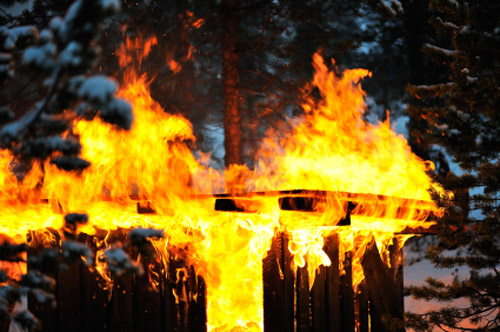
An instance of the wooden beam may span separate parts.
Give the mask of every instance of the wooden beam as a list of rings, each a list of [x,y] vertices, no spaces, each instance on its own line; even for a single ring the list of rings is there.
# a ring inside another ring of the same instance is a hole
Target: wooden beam
[[[402,294],[399,283],[395,278],[394,272],[383,263],[378,252],[375,241],[373,241],[368,247],[361,261],[365,276],[365,281],[370,297],[370,309],[372,328],[382,332],[389,332],[404,331],[404,309],[401,304],[401,300]]]
[[[284,323],[286,318],[285,310],[286,306],[284,296],[284,276],[282,268],[283,254],[283,237],[282,233],[278,233],[274,237],[272,241],[270,250],[267,252],[267,256],[263,260],[263,295],[264,317],[264,332],[286,332]]]
[[[263,205],[258,203],[264,199],[276,198],[279,209],[287,211],[312,212],[324,213],[328,207],[328,202],[335,202],[335,206],[343,207],[346,218],[335,224],[329,224],[323,226],[345,226],[350,225],[350,216],[361,216],[379,219],[387,218],[405,220],[416,220],[428,223],[429,227],[407,228],[399,233],[404,234],[432,234],[436,230],[427,230],[439,216],[435,209],[433,202],[371,194],[363,194],[340,192],[298,190],[289,191],[249,192],[229,194],[215,194],[215,211],[257,213]],[[394,209],[394,204],[399,205]]]
[[[355,332],[355,323],[354,300],[354,292],[352,280],[352,261],[351,252],[346,252],[344,260],[344,274],[340,278],[340,282],[341,288],[340,292],[341,298],[340,304],[341,308],[341,332]]]
[[[307,263],[306,266],[298,268],[296,272],[296,283],[295,287],[296,291],[296,320],[297,332],[310,332],[310,327],[311,323],[310,318],[310,302],[309,281],[307,267]]]
[[[328,305],[327,308],[327,327],[326,331],[331,332],[341,332],[342,328],[341,324],[342,318],[340,297],[340,289],[341,291],[340,282],[339,259],[339,238],[338,234],[332,234],[325,239],[324,249],[331,262],[330,266],[326,267],[326,286],[325,284]]]

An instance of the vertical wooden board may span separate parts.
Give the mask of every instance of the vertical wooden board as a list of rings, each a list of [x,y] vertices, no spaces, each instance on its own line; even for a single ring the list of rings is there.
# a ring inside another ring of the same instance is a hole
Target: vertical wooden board
[[[161,321],[160,319],[161,315],[160,310],[161,296],[159,291],[154,289],[150,283],[149,277],[146,272],[144,275],[135,277],[134,289],[135,288],[133,301],[134,309],[134,330],[136,331],[161,332]]]
[[[32,294],[28,294],[28,310],[31,311],[40,322],[41,324],[40,332],[51,331],[59,331],[58,325],[59,323],[58,318],[57,307],[50,309],[38,303],[34,296]],[[27,254],[29,260],[30,257],[37,256],[44,248],[43,241],[39,241],[41,237],[39,238],[35,232],[30,232],[28,235],[28,242],[30,243]],[[57,283],[54,292],[54,296],[56,297],[56,306],[57,304]],[[51,275],[55,280],[57,282],[57,276]]]
[[[98,273],[89,269],[82,261],[81,266],[81,331],[84,332],[105,331],[109,331],[110,325],[110,320],[108,290],[104,289],[106,285]],[[78,236],[78,240],[83,243],[86,243],[91,250],[95,252],[96,248],[94,241],[94,237],[81,233]]]
[[[339,261],[338,234],[329,235],[325,240],[325,251],[332,263],[329,267],[326,267],[326,274],[325,291],[327,298],[327,326],[325,331],[334,332],[341,332],[341,314],[340,291],[340,282]]]
[[[285,320],[284,283],[284,277],[281,264],[283,254],[282,249],[282,234],[276,234],[272,241],[271,247],[263,261],[263,295],[264,317],[264,332],[286,332],[284,324]]]
[[[181,261],[179,266],[175,272],[176,276],[175,285],[175,292],[177,296],[177,307],[178,327],[177,331],[182,332],[188,332],[189,328],[188,315],[188,291],[186,287],[188,283],[188,275],[186,266],[184,261]]]
[[[365,276],[365,281],[369,291],[370,297],[370,305],[371,323],[373,330],[382,331],[404,331],[403,309],[398,298],[393,274],[390,269],[382,262],[374,241],[368,247],[361,261]],[[390,328],[381,322],[384,316],[393,318]],[[394,322],[399,321],[399,326]]]
[[[164,297],[166,313],[165,314],[167,331],[185,332],[189,331],[189,303],[188,299],[189,277],[189,273],[190,267],[185,263],[187,262],[172,252],[167,267],[167,277],[165,285]]]
[[[290,331],[294,331],[295,323],[295,293],[294,289],[295,285],[295,274],[293,268],[292,261],[293,263],[293,257],[288,248],[288,244],[289,240],[287,235],[285,233],[281,233],[282,243],[282,247],[281,251],[282,253],[280,261],[283,275],[284,303],[284,312],[285,320],[283,323],[286,332]]]
[[[163,321],[164,331],[168,332],[172,332],[177,331],[177,314],[176,301],[173,292],[175,285],[175,276],[171,276],[170,269],[171,262],[170,260],[164,268],[166,272],[162,276],[162,307],[164,311],[163,317]]]
[[[328,312],[328,304],[326,300],[327,298],[325,293],[326,287],[326,266],[320,266],[316,273],[314,282],[311,293],[312,311],[312,332],[323,332],[327,331],[326,323]]]
[[[392,277],[393,275],[395,289],[396,299],[398,305],[401,309],[400,313],[404,313],[404,283],[403,260],[403,255],[402,248],[400,248],[400,241],[397,237],[393,239],[393,245],[389,246],[391,267],[390,270]],[[405,317],[399,317],[402,319]]]
[[[68,264],[68,269],[65,271],[59,272],[57,276],[57,308],[59,324],[59,331],[64,332],[69,331],[73,331],[77,332],[81,330],[82,323],[81,318],[81,271],[83,263],[77,262],[79,263]]]
[[[111,304],[112,308],[111,317],[111,331],[115,331],[126,332],[133,331],[134,323],[134,308],[133,301],[134,297],[133,284],[133,278],[129,275],[122,275],[124,276],[115,277],[112,293]]]
[[[355,330],[354,298],[354,293],[352,283],[352,269],[351,252],[346,252],[344,262],[344,267],[345,273],[340,278],[340,282],[341,288],[340,292],[341,296],[341,331],[346,332]]]
[[[190,286],[191,294],[189,305],[188,319],[190,332],[206,332],[207,330],[206,300],[206,285],[204,280],[201,276],[197,276],[193,267],[191,267],[190,278],[191,288]]]
[[[296,273],[297,277],[296,284],[296,318],[297,332],[310,332],[310,301],[309,282],[308,278],[307,263],[306,266],[298,268]]]
[[[369,301],[370,319],[370,323],[371,331],[379,331],[384,332],[387,330],[386,329],[381,319],[381,314],[377,307],[372,300]]]
[[[357,314],[359,327],[358,332],[370,332],[369,319],[369,299],[366,288],[366,286],[363,282],[359,287],[360,291],[356,296]]]
[[[82,302],[81,311],[81,332],[108,331],[110,327],[109,316],[109,312],[108,291],[104,289],[99,282],[100,276],[95,272],[90,271],[87,267],[83,266],[81,276],[81,304]]]

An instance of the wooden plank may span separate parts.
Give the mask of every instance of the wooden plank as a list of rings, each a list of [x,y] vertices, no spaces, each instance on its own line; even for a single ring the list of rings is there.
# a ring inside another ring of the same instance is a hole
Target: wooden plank
[[[285,331],[294,331],[295,321],[295,311],[294,304],[295,294],[294,290],[295,284],[295,275],[292,264],[293,260],[293,256],[289,250],[289,239],[287,234],[283,233],[281,234],[282,240],[282,259],[280,262],[283,275],[284,295],[284,312],[285,320],[283,324],[285,328]]]
[[[165,312],[165,320],[166,331],[186,332],[195,331],[206,331],[206,287],[204,281],[196,276],[192,266],[187,265],[186,260],[181,257],[185,253],[177,248],[171,251],[167,269],[167,277],[164,288],[163,297]],[[196,323],[192,324],[190,317],[196,318]]]
[[[340,289],[339,257],[338,240],[338,234],[329,235],[325,240],[325,251],[332,263],[329,267],[326,267],[326,290],[328,306],[327,307],[328,312],[327,317],[327,327],[324,331],[335,332],[341,332],[341,316]]]
[[[344,269],[345,273],[340,278],[340,282],[341,288],[340,292],[341,296],[341,315],[342,319],[341,324],[341,331],[346,332],[355,331],[355,324],[354,301],[354,292],[352,284],[352,269],[351,252],[346,252],[344,260]]]
[[[296,283],[295,287],[296,291],[296,320],[297,332],[309,332],[311,327],[310,316],[310,302],[309,281],[307,267],[307,263],[306,266],[298,268],[296,272]]]
[[[394,279],[396,298],[398,305],[402,308],[402,312],[404,312],[404,281],[403,262],[403,258],[401,244],[399,239],[396,236],[393,240],[393,244],[389,248],[389,254],[391,266],[390,271]]]
[[[345,214],[368,216],[375,218],[383,218],[387,216],[387,211],[390,210],[392,219],[410,220],[417,219],[425,219],[430,224],[439,218],[440,213],[435,210],[433,202],[427,201],[372,194],[327,191],[315,190],[287,190],[285,191],[249,192],[231,193],[211,195],[215,198],[215,210],[238,212],[254,212],[258,211],[246,202],[250,198],[257,203],[260,198],[278,197],[278,204],[281,210],[287,210],[313,212],[323,212],[326,201],[331,200],[341,203],[345,208]],[[420,227],[414,231],[418,233],[427,232],[425,228]],[[210,197],[206,195],[197,195],[192,198],[199,199]],[[402,233],[412,233],[412,228],[406,228]],[[398,208],[394,210],[393,205],[398,203]]]
[[[393,274],[382,261],[378,252],[375,242],[372,242],[367,248],[364,256],[361,261],[365,276],[365,280],[370,296],[370,309],[372,327],[377,329],[377,331],[404,331],[403,308],[398,297],[398,293]]]
[[[357,310],[357,318],[359,327],[358,330],[360,332],[370,332],[369,317],[369,297],[367,291],[366,286],[363,282],[359,287],[359,292],[356,296],[357,302],[356,300]]]
[[[189,294],[189,309],[188,313],[189,331],[192,332],[206,332],[207,330],[206,298],[206,285],[204,280],[202,277],[195,274],[195,270],[193,266],[191,266],[189,276],[190,289]]]
[[[108,331],[110,327],[110,318],[108,296],[108,291],[104,289],[103,290],[101,277],[95,272],[90,271],[87,267],[81,268],[81,313],[82,317],[81,321],[82,325],[81,332]]]
[[[57,274],[57,308],[59,324],[59,331],[63,332],[70,331],[80,332],[82,323],[81,316],[81,271],[83,263],[77,262],[79,263],[68,264],[68,269]]]
[[[189,328],[188,317],[188,292],[186,288],[187,278],[188,278],[186,266],[184,261],[180,261],[180,266],[176,270],[175,293],[177,297],[177,307],[178,327],[177,331],[182,332],[188,332]]]
[[[108,331],[110,327],[110,314],[108,309],[109,303],[108,291],[104,289],[105,283],[101,276],[93,270],[92,271],[82,262],[80,279],[81,278],[81,332]],[[86,244],[91,250],[95,252],[96,244],[95,246],[96,237],[81,233],[77,236],[79,241]]]
[[[323,332],[327,331],[327,324],[328,306],[327,297],[325,293],[327,280],[326,275],[326,266],[320,266],[315,273],[315,278],[311,293],[312,311],[312,332]]]
[[[134,331],[140,331],[157,332],[161,331],[161,319],[160,321],[161,314],[160,310],[161,296],[158,290],[153,288],[150,282],[150,276],[146,272],[143,276],[135,276],[134,283],[135,290],[134,295]],[[155,268],[155,272],[159,272],[159,264],[156,265],[151,265]]]
[[[38,303],[38,302],[32,294],[28,294],[28,310],[32,312],[39,320],[41,324],[40,332],[51,331],[59,331],[59,322],[57,308],[49,309],[45,306]],[[30,232],[28,235],[28,243],[30,243],[27,254],[28,259],[37,256],[45,249],[46,245],[44,241],[44,236],[40,235],[35,232]],[[56,274],[51,274],[49,275],[57,281],[57,277]],[[54,292],[54,296],[57,296],[57,284]],[[28,263],[28,273],[31,269]]]
[[[263,261],[263,295],[264,317],[264,332],[286,332],[284,323],[285,321],[284,282],[284,276],[282,271],[281,262],[283,259],[283,239],[282,234],[276,234],[272,241],[271,247]]]
[[[164,286],[162,295],[164,314],[164,324],[166,332],[173,332],[178,330],[177,318],[177,311],[176,300],[174,294],[174,290],[176,285],[175,280],[176,280],[175,271],[176,268],[175,263],[175,257],[172,254],[167,264],[169,264],[165,267],[166,275],[162,281]]]
[[[130,275],[122,275],[124,276],[115,277],[112,292],[111,305],[112,309],[111,318],[111,331],[115,331],[126,332],[133,331],[134,323],[134,303],[133,305],[134,296],[133,281]]]

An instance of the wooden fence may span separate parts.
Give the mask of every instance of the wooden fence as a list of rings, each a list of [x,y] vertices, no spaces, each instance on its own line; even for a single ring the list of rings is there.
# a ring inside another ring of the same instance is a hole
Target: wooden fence
[[[362,261],[366,279],[360,287],[360,292],[355,295],[352,285],[351,252],[346,253],[344,260],[345,274],[339,271],[338,234],[326,237],[324,249],[332,262],[331,266],[322,266],[317,270],[313,286],[310,290],[307,267],[299,268],[296,274],[291,270],[292,257],[288,249],[288,236],[282,232],[273,239],[272,246],[263,262],[264,331],[269,332],[288,332],[403,331],[403,287],[401,253],[395,249],[391,251],[392,268],[388,268],[381,260],[376,247],[369,248]],[[69,266],[69,270],[60,272],[55,276],[57,283],[56,293],[57,306],[53,311],[38,305],[35,299],[29,298],[29,309],[42,321],[42,331],[74,332],[99,331],[206,332],[206,285],[202,278],[195,275],[193,267],[187,265],[177,250],[170,255],[167,273],[163,264],[157,261],[152,261],[156,287],[152,283],[147,274],[140,276],[122,276],[114,279],[112,293],[102,288],[102,278],[88,269],[83,262]],[[90,236],[82,239],[92,246],[94,241]],[[35,240],[30,250],[34,252],[39,251]]]

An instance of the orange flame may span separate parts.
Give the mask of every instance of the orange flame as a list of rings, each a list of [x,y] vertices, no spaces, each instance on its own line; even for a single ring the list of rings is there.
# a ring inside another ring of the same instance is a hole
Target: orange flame
[[[74,131],[81,139],[82,157],[92,162],[91,166],[78,175],[61,171],[48,162],[35,164],[22,182],[12,173],[13,157],[8,151],[0,150],[0,198],[3,207],[0,216],[0,232],[21,242],[29,231],[50,227],[61,230],[63,223],[63,214],[70,212],[86,212],[90,222],[79,230],[92,235],[97,229],[112,230],[119,228],[152,227],[165,230],[166,238],[152,242],[168,265],[167,246],[189,247],[189,260],[207,283],[207,314],[209,331],[263,331],[262,261],[270,247],[273,236],[278,230],[287,232],[291,235],[290,248],[296,266],[307,265],[311,277],[318,266],[332,264],[323,250],[324,236],[338,231],[342,240],[340,254],[353,251],[354,287],[362,281],[363,275],[359,262],[367,243],[374,237],[383,258],[396,233],[407,227],[429,227],[421,205],[408,199],[427,201],[426,209],[438,212],[427,191],[432,188],[442,192],[425,174],[430,165],[412,154],[405,139],[392,132],[388,122],[375,125],[367,123],[362,117],[365,111],[364,94],[358,82],[370,73],[362,69],[346,70],[340,78],[331,72],[317,53],[314,57],[315,76],[312,84],[304,89],[304,116],[291,120],[294,130],[275,141],[273,133],[262,143],[255,172],[248,171],[246,190],[310,189],[331,191],[326,201],[325,213],[303,213],[279,210],[273,199],[262,196],[254,214],[213,212],[214,198],[198,194],[220,191],[224,186],[224,179],[237,176],[227,170],[225,174],[209,168],[196,158],[190,148],[195,141],[191,124],[183,117],[166,113],[150,96],[147,77],[138,75],[132,64],[134,56],[139,65],[157,42],[154,37],[145,41],[128,39],[117,52],[121,64],[126,69],[119,95],[132,103],[135,120],[130,131],[124,132],[97,119],[91,121],[75,120]],[[373,193],[387,196],[382,202],[377,201],[374,210],[362,211],[360,207],[352,221],[352,227],[344,228],[323,225],[334,225],[345,216],[345,195],[339,192],[361,193],[356,197],[360,202],[373,201],[376,196],[363,194]],[[156,214],[139,215],[131,195],[147,200],[156,209]],[[318,88],[321,98],[318,102],[309,92]],[[402,215],[399,206],[407,204],[406,214]]]

